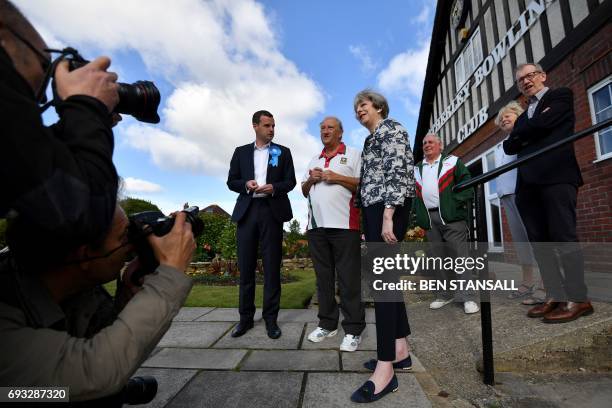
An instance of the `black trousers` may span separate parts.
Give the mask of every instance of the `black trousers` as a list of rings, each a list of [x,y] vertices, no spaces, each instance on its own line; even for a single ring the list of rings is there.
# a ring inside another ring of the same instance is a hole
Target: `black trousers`
[[[584,302],[587,298],[587,289],[584,279],[584,262],[582,252],[578,243],[576,228],[576,215],[577,187],[570,184],[536,185],[519,184],[516,199],[516,203],[526,228],[529,239],[532,245],[548,297],[553,298],[558,301],[565,301]],[[560,265],[562,266],[565,276],[561,272]]]
[[[358,230],[330,228],[314,228],[307,232],[310,253],[317,279],[317,293],[319,304],[319,327],[331,331],[336,330],[339,319],[339,309],[335,296],[335,283],[337,272],[340,295],[340,306],[343,316],[342,326],[346,334],[360,335],[365,327],[365,310],[364,305],[361,301],[360,258],[360,235]]]
[[[391,361],[395,360],[395,340],[406,337],[410,334],[410,329],[407,316],[405,303],[403,301],[397,302],[375,302],[376,333],[377,339],[377,359],[383,361]],[[367,242],[384,242],[381,236],[384,207],[383,202],[362,208],[363,220],[363,226],[365,237]],[[406,199],[405,205],[396,207],[393,218],[393,231],[398,241],[402,241],[406,233],[409,220],[409,214],[411,206],[411,199]]]
[[[254,199],[247,212],[237,226],[238,264],[240,271],[239,309],[241,323],[252,321],[255,313],[255,291],[256,285],[255,276],[258,246],[261,246],[261,252],[263,260],[264,276],[264,288],[262,317],[267,322],[276,321],[279,309],[281,291],[280,278],[280,270],[282,259],[282,225],[273,215],[269,204],[266,198]]]

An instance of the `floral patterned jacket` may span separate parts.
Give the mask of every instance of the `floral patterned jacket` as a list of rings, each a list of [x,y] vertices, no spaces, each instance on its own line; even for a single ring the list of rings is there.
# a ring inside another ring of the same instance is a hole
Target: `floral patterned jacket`
[[[387,118],[380,122],[374,132],[366,138],[363,149],[359,191],[355,205],[359,207],[367,207],[379,202],[389,205],[398,206],[403,205],[406,197],[415,197],[414,161],[406,129],[398,122],[393,119]]]

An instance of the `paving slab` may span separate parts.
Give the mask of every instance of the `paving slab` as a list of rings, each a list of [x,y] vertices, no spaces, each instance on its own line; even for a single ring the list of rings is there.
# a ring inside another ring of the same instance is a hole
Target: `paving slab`
[[[173,322],[170,328],[160,341],[157,347],[181,347],[204,348],[209,347],[227,331],[234,324],[230,322]]]
[[[344,331],[340,326],[336,336],[329,338],[327,338],[321,342],[317,343],[313,343],[307,340],[307,336],[317,327],[317,323],[308,323],[302,344],[302,349],[306,350],[329,349],[333,349],[338,350],[344,336]],[[376,335],[375,324],[366,324],[366,327],[362,333],[362,341],[359,346],[359,350],[376,350]]]
[[[294,408],[298,406],[302,381],[304,373],[269,372],[204,371],[197,375],[170,403],[166,408],[197,408],[201,407],[212,408],[228,407],[237,408]]]
[[[496,373],[496,388],[505,394],[504,401],[508,401],[507,406],[518,406],[528,408],[533,408],[543,406],[552,406],[560,408],[586,407],[593,408],[609,408],[612,400],[612,373],[594,373],[568,372],[570,373],[541,374],[532,373],[526,374]]]
[[[303,331],[304,323],[285,323],[279,322],[279,326],[282,332],[281,337],[275,340],[268,338],[264,322],[259,322],[243,336],[236,338],[231,338],[231,332],[229,332],[220,340],[214,346],[214,348],[260,349],[297,349]]]
[[[254,350],[247,358],[241,366],[240,370],[277,371],[339,371],[339,359],[338,352],[330,350]]]
[[[185,385],[192,378],[197,374],[197,370],[179,369],[151,368],[139,368],[133,376],[146,376],[146,375],[155,377],[158,383],[158,388],[156,396],[150,403],[145,406],[148,408],[163,408]]]
[[[366,308],[366,315],[365,319],[366,323],[375,323],[375,312],[374,308]]]
[[[350,401],[351,394],[369,378],[369,374],[345,373],[308,373],[302,408],[318,408],[322,407],[331,408],[342,408],[350,406],[363,406]],[[431,404],[413,375],[398,374],[399,388],[397,392],[389,394],[375,403],[377,408],[397,407],[410,408],[430,408]]]
[[[183,348],[165,348],[146,361],[142,366],[149,367],[180,368],[207,369],[234,369],[247,353],[247,350],[225,350],[205,349]]]
[[[233,322],[237,322],[241,319],[237,308],[215,308],[214,310],[196,319],[196,321],[212,321]],[[261,309],[256,309],[254,320],[257,321],[261,320]]]
[[[278,322],[318,322],[318,316],[317,318],[318,309],[280,309],[278,316]]]
[[[214,307],[182,307],[177,315],[174,317],[173,321],[193,321],[202,316],[208,313],[214,309]]]
[[[376,351],[357,351],[355,352],[342,352],[341,354],[343,371],[370,372],[363,365],[363,363],[371,359],[377,359]],[[426,371],[416,356],[412,353],[411,357],[412,363],[412,370],[408,371],[399,369],[395,371],[399,373],[416,372],[424,372]]]

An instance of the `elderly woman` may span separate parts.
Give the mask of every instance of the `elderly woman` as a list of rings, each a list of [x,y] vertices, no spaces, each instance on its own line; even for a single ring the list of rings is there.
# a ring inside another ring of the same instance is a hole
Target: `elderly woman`
[[[385,97],[368,89],[356,94],[354,101],[354,108],[357,120],[370,132],[364,143],[362,154],[361,177],[359,189],[359,200],[363,216],[363,225],[366,241],[393,243],[403,240],[407,229],[412,198],[415,194],[413,159],[407,132],[403,126],[395,120],[388,118],[389,107]],[[398,389],[398,381],[393,368],[411,369],[412,364],[406,337],[410,332],[404,300],[397,302],[375,302],[375,310],[377,341],[377,359],[366,362],[364,366],[374,372],[368,381],[352,394],[351,400],[355,402],[373,402]]]
[[[514,169],[499,176],[496,183],[497,189],[497,194],[501,204],[505,211],[513,242],[516,243],[517,256],[522,269],[522,281],[517,291],[511,293],[508,297],[514,299],[529,296],[523,300],[523,304],[531,305],[544,302],[545,294],[541,283],[535,291],[536,282],[534,277],[533,268],[536,263],[524,224],[522,220],[515,202],[515,195],[517,170]],[[512,101],[500,109],[495,121],[496,125],[507,135],[511,133],[517,118],[524,110],[517,102]],[[504,153],[503,145],[499,144],[495,151],[495,162],[497,167],[501,166],[516,159],[516,155],[509,156]]]

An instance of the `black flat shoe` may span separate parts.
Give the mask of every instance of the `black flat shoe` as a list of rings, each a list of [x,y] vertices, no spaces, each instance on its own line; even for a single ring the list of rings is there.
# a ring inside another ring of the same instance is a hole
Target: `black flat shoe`
[[[236,338],[241,336],[245,334],[246,332],[254,327],[254,325],[253,321],[249,321],[251,322],[239,322],[237,326],[234,329],[231,334],[231,337]]]
[[[400,361],[393,363],[393,368],[396,369],[400,369],[408,371],[412,370],[412,364],[411,357],[409,354],[408,357]],[[363,364],[363,366],[367,369],[371,371],[374,371],[376,367],[378,360],[374,359],[371,359]]]
[[[396,392],[398,388],[398,381],[396,375],[393,375],[392,379],[386,387],[381,391],[377,394],[374,394],[375,386],[373,382],[369,380],[365,383],[351,395],[351,401],[358,403],[368,403],[376,401],[380,399],[390,392]]]
[[[266,328],[268,337],[272,339],[278,339],[281,335],[282,334],[281,330],[277,324],[276,322],[269,322],[271,323],[266,323]]]

